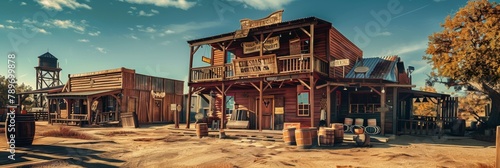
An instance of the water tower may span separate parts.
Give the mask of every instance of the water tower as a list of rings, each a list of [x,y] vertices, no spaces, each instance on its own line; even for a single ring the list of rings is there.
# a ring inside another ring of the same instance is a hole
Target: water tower
[[[58,59],[50,53],[48,52],[47,52],[37,58],[39,58],[39,63],[37,67],[35,67],[36,71],[36,90],[52,87],[63,85],[60,79],[60,74],[61,68],[59,68]],[[43,99],[40,99],[42,100],[36,103],[39,103],[39,107],[43,107]],[[35,97],[41,98],[42,96],[43,95],[39,95]]]

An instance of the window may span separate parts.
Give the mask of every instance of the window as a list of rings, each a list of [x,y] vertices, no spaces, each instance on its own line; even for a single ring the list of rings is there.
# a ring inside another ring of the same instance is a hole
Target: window
[[[299,93],[297,98],[298,100],[298,116],[309,116],[309,92],[302,92],[300,93]]]

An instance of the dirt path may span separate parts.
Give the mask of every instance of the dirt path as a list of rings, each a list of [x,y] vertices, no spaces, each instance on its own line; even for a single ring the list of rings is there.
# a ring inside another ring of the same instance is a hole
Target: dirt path
[[[278,143],[262,141],[236,140],[209,138],[199,138],[187,136],[179,136],[175,134],[170,134],[166,126],[153,126],[148,128],[132,129],[115,128],[113,131],[109,128],[80,128],[72,127],[72,129],[98,137],[100,140],[82,140],[66,138],[48,137],[37,136],[32,148],[19,148],[17,152],[28,158],[39,158],[48,160],[52,158],[38,155],[47,154],[70,158],[44,166],[47,167],[63,165],[63,167],[160,167],[225,167],[229,168],[236,167],[480,167],[486,165],[493,165],[495,154],[494,144],[470,139],[453,140],[449,139],[437,139],[429,137],[398,136],[397,139],[385,144],[379,143],[375,144],[370,148],[357,148],[350,143],[331,149],[317,149],[301,150],[291,146],[286,146],[282,143]],[[56,129],[60,126],[52,126],[37,122],[37,134],[52,129]],[[6,151],[7,146],[4,138],[0,138],[0,147]],[[0,152],[0,157],[6,157],[7,152]],[[6,162],[0,162],[0,166],[7,165]]]

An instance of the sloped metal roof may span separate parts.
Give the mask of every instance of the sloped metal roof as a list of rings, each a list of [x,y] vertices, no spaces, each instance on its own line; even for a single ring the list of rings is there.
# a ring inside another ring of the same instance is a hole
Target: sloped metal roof
[[[57,61],[57,58],[50,53],[48,52],[47,52],[43,54],[38,57],[39,58],[47,58],[56,59]]]
[[[47,97],[83,97],[88,96],[105,93],[111,92],[115,92],[120,91],[120,89],[110,90],[112,89],[108,89],[106,90],[101,90],[89,91],[71,92],[67,92],[51,94],[48,94]]]
[[[375,57],[369,58],[364,58],[360,61],[356,62],[356,63],[349,73],[347,74],[345,78],[369,79],[382,79],[388,81],[397,82],[396,69],[395,69],[397,64],[400,60],[401,59],[397,56],[396,55],[392,56]],[[355,67],[358,67],[363,66],[368,67],[369,70],[365,73],[356,73],[354,70],[357,68]]]

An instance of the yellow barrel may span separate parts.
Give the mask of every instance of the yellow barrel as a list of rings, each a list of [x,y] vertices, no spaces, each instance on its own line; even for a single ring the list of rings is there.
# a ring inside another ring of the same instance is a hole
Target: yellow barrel
[[[303,149],[307,149],[311,148],[312,144],[312,140],[310,130],[311,129],[305,128],[301,129],[296,129],[295,132],[295,136],[297,147]]]
[[[284,142],[288,145],[296,145],[295,134],[295,132],[296,128],[294,127],[289,127],[285,129],[283,129],[283,136]]]

